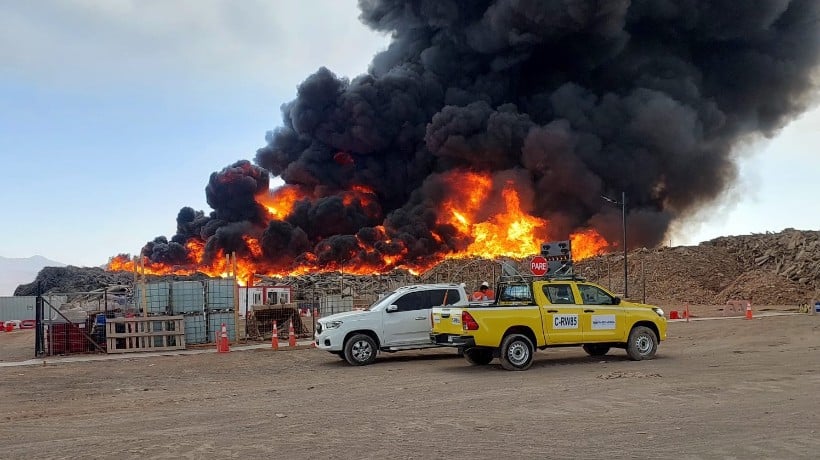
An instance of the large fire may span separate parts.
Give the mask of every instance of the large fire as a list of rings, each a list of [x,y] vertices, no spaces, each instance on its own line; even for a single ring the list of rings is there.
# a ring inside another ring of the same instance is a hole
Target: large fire
[[[206,242],[198,238],[189,239],[185,244],[188,254],[188,265],[169,265],[121,255],[111,259],[108,268],[115,271],[138,270],[143,273],[160,275],[169,274],[187,275],[199,272],[215,277],[234,272],[239,280],[246,280],[255,275],[297,275],[312,272],[339,271],[352,274],[384,273],[400,267],[415,273],[426,271],[445,259],[480,257],[491,259],[500,257],[523,258],[539,253],[542,242],[554,239],[566,239],[566,235],[551,235],[549,221],[528,214],[522,207],[521,199],[512,182],[505,183],[500,191],[493,191],[492,179],[477,172],[447,172],[446,182],[458,185],[439,208],[438,223],[452,226],[464,240],[469,242],[463,250],[439,254],[437,259],[424,261],[408,260],[406,248],[399,247],[392,251],[377,251],[373,242],[358,241],[358,247],[350,255],[351,263],[320,263],[317,255],[309,252],[299,257],[299,262],[285,270],[268,269],[258,236],[248,235],[243,237],[246,247],[245,255],[232,259],[221,251],[208,264],[204,260]],[[265,208],[272,220],[283,220],[289,216],[298,202],[312,199],[295,186],[287,185],[257,196],[256,201]],[[598,232],[590,228],[569,235],[572,245],[573,259],[580,260],[600,253],[610,245]],[[381,213],[373,191],[365,186],[355,186],[340,195],[345,207],[355,203],[375,216]],[[376,226],[373,232],[382,248],[396,245],[383,226]],[[378,263],[362,264],[360,260],[372,260],[374,255],[378,256]],[[496,203],[491,210],[487,208],[487,203]],[[442,236],[434,234],[433,238],[440,241]]]

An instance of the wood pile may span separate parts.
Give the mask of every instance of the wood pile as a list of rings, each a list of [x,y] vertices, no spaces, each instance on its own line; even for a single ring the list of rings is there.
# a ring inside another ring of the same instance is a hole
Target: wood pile
[[[756,305],[798,305],[820,297],[820,232],[787,229],[783,232],[721,237],[693,246],[665,247],[633,250],[628,254],[629,298],[661,305],[680,304],[722,305],[732,299],[749,299]],[[314,301],[329,295],[349,296],[364,302],[375,300],[377,296],[407,284],[445,282],[465,283],[470,291],[482,281],[494,282],[501,273],[499,262],[478,258],[446,260],[424,274],[415,275],[405,270],[395,270],[387,274],[373,275],[354,275],[335,273],[320,273],[269,279],[269,283],[293,286],[297,300]],[[43,292],[58,290],[64,292],[88,291],[117,283],[125,284],[134,281],[131,273],[114,273],[95,268],[44,268],[33,283],[19,286],[15,295],[33,295],[38,281],[43,282]],[[623,253],[611,253],[576,262],[575,272],[620,294],[624,289]],[[529,274],[529,259],[507,261],[522,273]],[[175,276],[168,279],[199,279],[203,276],[188,278]]]
[[[779,233],[771,233],[734,237],[720,237],[703,244],[708,247],[724,248],[737,255],[739,262],[746,266],[753,266],[786,278],[799,284],[812,284],[817,285],[820,280],[820,231],[801,231],[793,229],[787,229]]]

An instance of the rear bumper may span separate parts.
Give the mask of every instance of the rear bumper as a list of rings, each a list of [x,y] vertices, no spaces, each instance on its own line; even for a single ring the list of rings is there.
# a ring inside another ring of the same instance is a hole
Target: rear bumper
[[[431,332],[430,337],[432,343],[443,346],[460,347],[475,347],[475,342],[473,336],[466,336],[451,334],[432,334]]]

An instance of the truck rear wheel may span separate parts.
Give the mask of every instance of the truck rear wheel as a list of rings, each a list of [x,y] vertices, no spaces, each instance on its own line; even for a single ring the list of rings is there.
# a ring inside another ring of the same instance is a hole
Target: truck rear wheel
[[[532,364],[534,348],[532,342],[525,335],[519,334],[510,334],[503,339],[501,346],[500,360],[503,368],[507,370],[511,370],[522,371],[528,369]]]
[[[658,339],[654,332],[649,328],[642,326],[637,326],[631,330],[626,348],[628,356],[633,360],[645,360],[652,359],[655,355],[658,345]]]
[[[584,351],[591,356],[596,357],[603,356],[607,354],[610,349],[610,346],[603,344],[584,344],[583,347]]]
[[[467,361],[468,362],[473,365],[487,365],[492,361],[493,357],[493,353],[491,349],[479,348],[470,348],[464,350],[464,356]]]
[[[376,360],[377,348],[375,341],[369,336],[365,334],[355,334],[346,340],[344,347],[344,357],[349,364],[358,366],[371,364]]]

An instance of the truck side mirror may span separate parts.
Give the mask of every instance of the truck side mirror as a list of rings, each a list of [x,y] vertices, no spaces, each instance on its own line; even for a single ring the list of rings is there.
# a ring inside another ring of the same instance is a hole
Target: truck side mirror
[[[398,306],[394,304],[387,306],[386,311],[387,312],[397,312],[398,310]]]
[[[619,305],[621,302],[621,298],[619,297],[614,297],[614,305]]]

